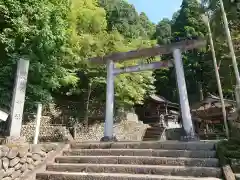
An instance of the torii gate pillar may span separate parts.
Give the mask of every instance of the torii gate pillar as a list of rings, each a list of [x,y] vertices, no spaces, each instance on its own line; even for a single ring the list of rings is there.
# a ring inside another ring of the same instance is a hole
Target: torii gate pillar
[[[177,81],[178,87],[179,95],[181,110],[182,121],[185,132],[185,134],[184,139],[188,140],[193,139],[195,139],[195,134],[191,116],[188,98],[187,90],[186,85],[184,72],[182,58],[181,50],[179,49],[174,49],[173,52],[174,61],[176,74]]]
[[[104,137],[100,140],[103,141],[116,141],[116,138],[113,137],[113,127],[114,115],[113,117],[114,111],[114,63],[112,60],[108,60],[107,63],[107,82],[106,99],[106,103],[105,118],[104,133]]]

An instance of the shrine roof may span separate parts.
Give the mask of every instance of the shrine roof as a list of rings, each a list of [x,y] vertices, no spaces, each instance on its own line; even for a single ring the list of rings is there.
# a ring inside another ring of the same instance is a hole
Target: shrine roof
[[[176,103],[174,103],[168,100],[162,96],[156,95],[157,94],[153,94],[149,96],[150,98],[151,99],[159,103],[163,103],[172,106],[170,105],[178,107],[180,105]]]
[[[205,110],[211,108],[220,108],[222,107],[221,100],[220,98],[211,94],[209,94],[208,97],[207,97],[203,100],[197,103],[196,103],[191,107],[193,111],[194,110],[198,111],[201,110]],[[235,101],[228,99],[224,99],[225,107],[228,108],[236,106],[236,101]]]

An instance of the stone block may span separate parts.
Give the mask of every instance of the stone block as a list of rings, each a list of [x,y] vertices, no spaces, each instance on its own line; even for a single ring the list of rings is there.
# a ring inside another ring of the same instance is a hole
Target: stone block
[[[27,158],[27,161],[25,161],[29,164],[32,164],[33,163],[33,159],[31,158]]]
[[[8,152],[9,152],[9,148],[6,146],[0,146],[0,158],[3,157],[7,156]]]
[[[12,178],[10,177],[5,177],[1,180],[12,180]]]
[[[34,169],[34,165],[32,164],[28,164],[28,168],[29,170],[33,170]]]
[[[16,157],[15,158],[10,160],[9,165],[9,167],[13,167],[19,163],[20,162],[20,158]]]
[[[12,179],[15,179],[21,176],[21,170],[16,170],[18,171],[14,171],[11,175]]]
[[[3,179],[5,172],[4,168],[3,170],[2,168],[0,171],[0,179]]]
[[[37,154],[33,154],[32,159],[35,161],[41,161],[42,158],[41,155]]]
[[[20,169],[22,171],[20,172],[25,172],[28,168],[28,164],[23,164]]]
[[[7,170],[9,166],[10,161],[9,160],[7,157],[3,157],[5,158],[2,158],[2,166],[4,170]]]
[[[13,144],[17,145],[15,144],[22,145],[26,143],[26,140],[24,136],[19,136],[21,137],[17,136],[8,136],[7,138],[6,136],[5,143],[6,144]]]
[[[17,170],[21,169],[22,165],[22,164],[19,163],[14,166],[15,170]]]
[[[27,162],[27,156],[25,156],[20,159],[20,163],[23,164]]]
[[[15,159],[13,158],[17,157],[18,153],[18,148],[16,147],[14,147],[10,149],[7,156],[9,159]]]
[[[40,160],[36,161],[32,164],[35,166],[37,166],[43,162]]]
[[[13,168],[8,168],[5,172],[4,177],[11,176],[11,174],[16,170]]]
[[[26,147],[22,147],[18,149],[19,155],[20,159],[21,158],[27,155],[29,148],[28,146],[24,146]]]

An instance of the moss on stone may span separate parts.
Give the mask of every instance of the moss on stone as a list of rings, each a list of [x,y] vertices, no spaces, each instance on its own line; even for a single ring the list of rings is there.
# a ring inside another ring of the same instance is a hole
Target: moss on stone
[[[221,165],[231,164],[231,159],[240,159],[240,139],[236,139],[232,138],[232,139],[220,141],[217,145],[217,155],[220,161]]]

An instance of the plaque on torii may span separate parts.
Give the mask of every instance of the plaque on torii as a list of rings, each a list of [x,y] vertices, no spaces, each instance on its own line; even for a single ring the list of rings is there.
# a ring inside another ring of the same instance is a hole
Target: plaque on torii
[[[107,81],[106,104],[105,123],[104,132],[104,136],[100,141],[115,141],[116,139],[113,134],[113,126],[114,92],[114,77],[119,74],[126,73],[158,69],[163,68],[175,66],[179,95],[181,110],[182,120],[185,133],[184,139],[188,140],[195,139],[195,134],[191,116],[185,79],[181,53],[185,51],[191,50],[196,48],[200,48],[206,46],[206,41],[203,39],[193,39],[189,40],[185,40],[167,45],[159,46],[148,48],[140,49],[127,52],[123,52],[115,53],[101,57],[95,57],[88,60],[92,63],[101,64],[107,64]],[[174,60],[173,64],[171,60],[167,61],[161,61],[138,65],[120,68],[115,68],[114,63],[121,63],[121,62],[135,59],[151,57],[160,55],[165,54],[170,54],[173,53]]]

